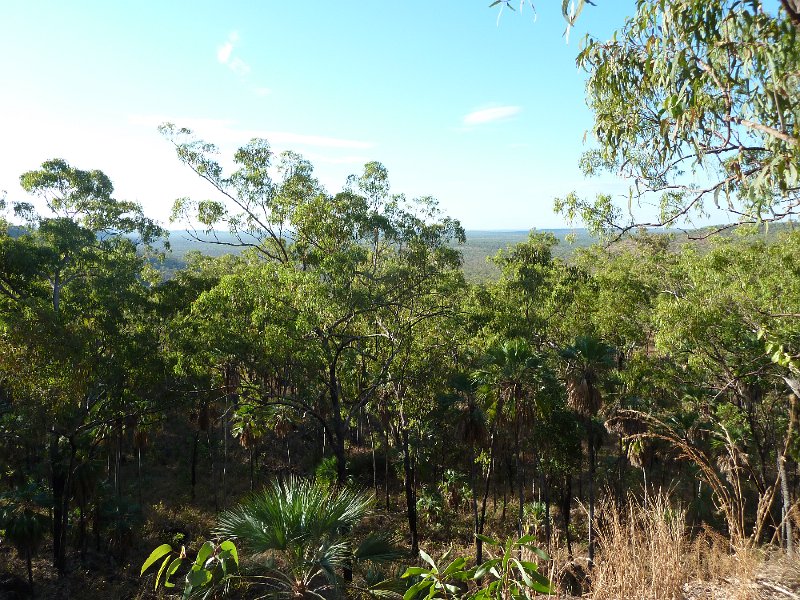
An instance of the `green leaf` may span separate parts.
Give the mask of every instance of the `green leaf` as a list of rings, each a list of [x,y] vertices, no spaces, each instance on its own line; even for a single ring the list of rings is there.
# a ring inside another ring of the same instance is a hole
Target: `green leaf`
[[[172,551],[172,547],[168,544],[163,544],[158,547],[151,553],[142,566],[140,573],[140,576],[144,574],[145,571],[161,558]]]
[[[466,564],[466,558],[462,557],[457,557],[459,558],[454,559],[442,573],[442,576],[447,576],[451,575],[457,571],[461,570]]]
[[[403,600],[411,600],[416,597],[419,592],[429,586],[433,587],[432,582],[426,579],[419,582],[408,589],[403,596]]]
[[[553,594],[552,584],[547,578],[536,572],[529,572],[529,576],[533,579],[533,583],[530,587],[536,591],[542,593],[549,594]]]
[[[482,534],[475,534],[476,538],[481,540],[486,543],[497,546],[501,546],[503,544],[497,540],[490,538],[489,537]]]
[[[547,561],[551,560],[550,556],[546,552],[540,548],[533,546],[526,546],[526,547],[540,558]]]
[[[429,564],[430,564],[434,571],[438,571],[434,562],[430,556],[424,551],[420,549],[419,553],[422,559],[424,560]]]
[[[202,587],[212,580],[212,576],[211,572],[203,568],[199,568],[196,564],[187,575],[187,582],[193,587]]]
[[[221,550],[229,552],[238,569],[239,563],[238,552],[233,542],[229,540],[225,540],[220,545]]]
[[[162,575],[169,562],[170,557],[166,556],[157,574],[155,581],[154,589],[157,589]]]
[[[175,586],[175,583],[170,582],[170,578],[180,567],[183,563],[184,559],[180,557],[176,557],[170,564],[166,571],[164,582],[164,587],[171,588]]]
[[[515,564],[519,573],[527,587],[533,587],[533,581],[526,568],[517,558],[511,559]]]
[[[428,569],[421,567],[408,567],[405,572],[401,576],[401,578],[405,578],[419,575],[426,574],[430,571]]]
[[[213,553],[214,547],[212,543],[207,540],[201,547],[196,556],[195,565],[202,567],[211,554]]]
[[[526,535],[516,540],[515,545],[525,545],[530,544],[537,541],[537,537],[533,535]]]
[[[490,569],[500,562],[500,559],[492,559],[485,562],[476,569],[473,575],[473,579],[479,579],[486,575],[486,573],[490,571]]]

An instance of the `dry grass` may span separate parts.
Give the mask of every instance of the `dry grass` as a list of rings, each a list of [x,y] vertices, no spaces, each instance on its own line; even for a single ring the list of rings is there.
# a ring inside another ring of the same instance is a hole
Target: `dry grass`
[[[595,600],[617,600],[623,598],[634,598],[646,600],[675,600],[683,598],[741,600],[752,597],[752,583],[765,560],[761,551],[745,548],[732,552],[729,539],[709,530],[703,530],[692,540],[688,534],[684,509],[673,507],[666,494],[660,493],[643,500],[630,496],[625,506],[619,507],[612,503],[603,504],[598,512],[598,556],[591,574],[589,597]]]
[[[691,546],[686,535],[685,511],[671,507],[666,495],[659,494],[643,502],[631,496],[626,506],[618,507],[613,503],[603,504],[598,512],[598,556],[592,572],[590,595],[595,600],[627,598],[637,598],[651,600],[674,599],[681,598],[683,585],[691,579],[690,575],[694,569]]]

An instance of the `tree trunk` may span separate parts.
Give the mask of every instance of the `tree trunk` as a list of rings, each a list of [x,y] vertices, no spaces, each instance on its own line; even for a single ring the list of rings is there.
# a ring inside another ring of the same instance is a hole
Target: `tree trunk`
[[[200,434],[198,430],[194,435],[193,443],[192,447],[191,464],[191,500],[194,501],[196,496],[195,492],[196,486],[196,473],[199,437]]]
[[[562,516],[564,524],[567,549],[569,558],[572,559],[573,555],[570,532],[570,525],[572,493],[572,476],[568,474],[565,482],[564,493],[562,497]]]
[[[389,478],[389,435],[386,431],[385,440],[386,444],[384,454],[384,473],[385,481],[384,479],[385,495],[385,505],[387,512],[390,510]]]
[[[66,533],[64,529],[63,501],[66,494],[66,478],[58,445],[59,437],[54,426],[51,430],[50,450],[51,481],[53,518],[52,522],[53,544],[53,565],[62,575],[65,565],[65,551]]]
[[[517,524],[518,539],[523,536],[524,504],[524,474],[522,468],[522,456],[519,439],[519,427],[517,427],[515,431],[515,442],[516,450],[515,454],[516,464],[516,468],[517,488],[519,505],[518,509]]]
[[[416,492],[414,488],[415,470],[410,457],[409,438],[409,433],[404,421],[401,425],[402,429],[402,443],[404,474],[404,484],[407,508],[407,517],[408,521],[412,553],[416,555],[419,549],[418,542],[417,519]]]
[[[370,424],[369,429],[370,443],[371,447],[373,478],[373,488],[376,499],[378,496],[377,469],[376,457],[375,442],[374,433]]]
[[[249,463],[250,485],[250,491],[252,492],[254,489],[254,453],[252,443],[248,449],[249,453]]]
[[[782,509],[783,536],[785,541],[785,548],[788,556],[793,556],[793,540],[792,519],[790,515],[791,505],[791,501],[785,465],[786,459],[785,455],[779,453],[777,457],[777,465],[781,483]]]
[[[337,482],[340,486],[346,483],[346,454],[345,450],[346,428],[342,418],[339,394],[338,380],[335,369],[335,364],[331,364],[329,368],[329,393],[331,401],[333,428],[333,437],[331,445],[337,462]]]
[[[592,424],[590,422],[589,437],[589,509],[588,544],[588,566],[591,570],[594,561],[595,547],[594,517],[595,509],[595,470],[596,463],[595,448],[593,436],[593,432],[591,428]]]
[[[476,529],[478,534],[483,534],[485,523],[489,491],[493,473],[495,448],[494,435],[491,444],[490,456],[488,470],[486,475],[480,513]],[[476,537],[476,564],[481,564],[483,561],[483,543],[481,539]]]
[[[470,485],[472,493],[473,530],[476,546],[476,557],[478,550],[478,545],[481,541],[476,537],[480,533],[479,528],[477,489],[475,458],[474,448],[470,445]],[[476,564],[480,564],[479,560]]]

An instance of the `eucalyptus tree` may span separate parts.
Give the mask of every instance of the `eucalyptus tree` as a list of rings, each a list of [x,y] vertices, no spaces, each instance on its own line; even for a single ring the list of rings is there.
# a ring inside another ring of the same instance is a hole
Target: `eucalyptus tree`
[[[708,254],[699,254],[690,249],[683,251],[678,266],[684,278],[676,280],[671,293],[663,295],[655,308],[655,320],[660,324],[655,340],[657,350],[682,366],[685,372],[678,375],[682,379],[692,378],[696,390],[693,401],[687,409],[715,436],[720,434],[727,442],[709,450],[719,462],[722,481],[746,474],[745,478],[753,483],[753,493],[766,503],[782,482],[781,466],[792,460],[789,454],[792,402],[785,378],[791,378],[791,371],[780,359],[779,343],[773,342],[768,353],[763,338],[766,331],[786,340],[789,348],[798,335],[795,316],[800,312],[798,305],[797,265],[794,258],[800,238],[793,231],[769,245],[758,236],[718,240]],[[795,493],[787,485],[783,490],[785,503],[792,504]]]
[[[164,232],[143,214],[139,204],[114,199],[112,182],[101,171],[82,171],[58,159],[44,162],[41,169],[23,174],[20,179],[22,187],[45,203],[40,212],[35,202],[14,202],[15,218],[26,221],[19,236],[0,235],[0,343],[3,347],[0,369],[14,396],[13,411],[28,428],[32,439],[42,441],[47,437],[52,498],[54,565],[63,571],[65,561],[71,478],[76,466],[76,453],[85,433],[101,438],[126,415],[137,414],[146,408],[144,398],[153,398],[158,355],[153,337],[136,320],[147,309],[147,290],[142,274],[146,263],[137,253],[137,245],[151,246]]]
[[[337,462],[338,479],[343,483],[346,475],[345,448],[350,421],[373,398],[377,389],[385,382],[400,345],[395,340],[437,313],[415,313],[420,298],[428,293],[429,282],[458,264],[458,254],[449,247],[451,242],[463,241],[464,233],[458,222],[441,215],[433,198],[409,200],[400,195],[389,195],[388,171],[378,163],[367,164],[362,175],[351,177],[342,191],[330,196],[314,177],[312,164],[294,153],[283,153],[278,169],[281,179],[275,182],[269,174],[273,157],[266,140],[253,140],[233,156],[238,169],[227,177],[212,155],[217,149],[193,138],[191,132],[166,125],[161,130],[175,144],[179,159],[210,183],[219,199],[196,202],[185,198],[175,202],[175,217],[190,221],[193,233],[213,243],[231,243],[252,248],[257,267],[292,293],[278,293],[290,314],[283,328],[316,364],[316,376],[304,378],[305,384],[292,390],[291,396],[274,399],[317,417],[329,436]],[[361,379],[349,377],[353,367],[378,354],[381,343],[393,350],[363,371]],[[416,315],[398,330],[387,324],[387,318],[403,312]],[[233,242],[222,240],[216,231],[217,226],[227,226]],[[320,385],[325,395],[315,393]]]
[[[661,0],[637,3],[636,11],[607,42],[588,37],[576,61],[587,74],[587,101],[594,114],[593,138],[597,145],[583,156],[582,165],[587,174],[610,170],[631,180],[627,211],[606,194],[593,201],[581,199],[574,194],[556,201],[556,207],[572,218],[580,218],[594,230],[626,231],[638,225],[667,226],[684,223],[716,206],[741,222],[776,221],[797,213],[800,204],[798,170],[800,99],[797,82],[800,55],[798,6],[794,0],[782,0],[779,9],[759,0]],[[652,217],[637,217],[633,207],[654,203],[658,213]]]

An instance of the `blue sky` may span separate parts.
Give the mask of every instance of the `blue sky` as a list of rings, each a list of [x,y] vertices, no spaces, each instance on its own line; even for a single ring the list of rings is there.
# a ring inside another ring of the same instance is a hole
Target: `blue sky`
[[[149,215],[166,222],[173,199],[182,196],[205,197],[209,192],[175,157],[170,145],[156,131],[157,124],[167,120],[196,130],[202,137],[219,145],[223,162],[252,137],[266,137],[276,151],[292,149],[312,160],[319,178],[333,193],[368,160],[380,160],[389,169],[393,192],[437,197],[443,209],[470,229],[521,229],[564,226],[563,218],[552,211],[552,198],[576,190],[584,196],[600,191],[621,193],[626,185],[611,178],[584,180],[577,166],[591,117],[584,103],[583,80],[573,61],[586,30],[605,38],[633,11],[633,0],[606,0],[586,9],[566,45],[558,0],[536,0],[537,19],[526,5],[522,14],[505,11],[499,19],[487,0],[387,0],[204,2],[4,1],[0,9],[0,190],[7,190],[10,200],[22,198],[17,176],[47,159],[60,156],[78,168],[104,170],[115,184],[118,197],[140,201]]]

